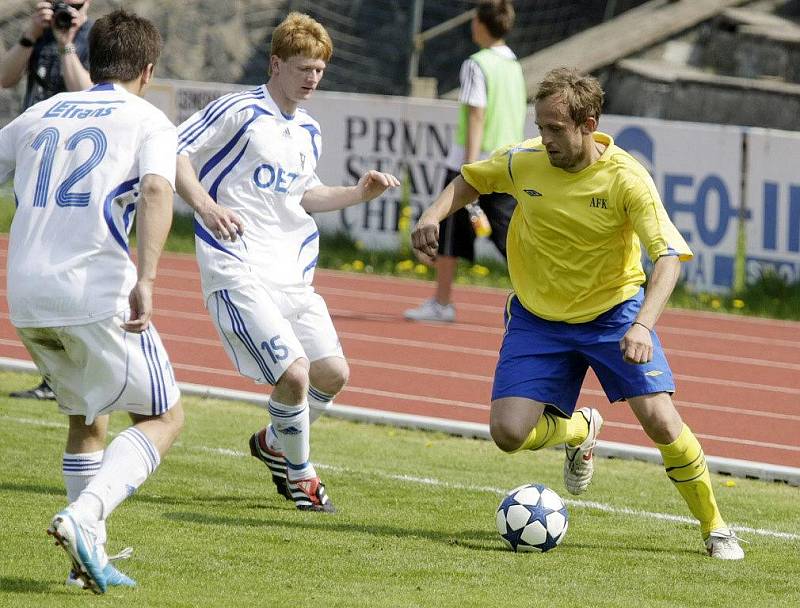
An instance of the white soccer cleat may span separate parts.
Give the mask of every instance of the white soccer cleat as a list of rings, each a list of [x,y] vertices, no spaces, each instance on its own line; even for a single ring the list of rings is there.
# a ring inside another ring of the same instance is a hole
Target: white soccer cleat
[[[715,559],[726,560],[739,560],[744,559],[745,554],[739,543],[741,541],[731,529],[727,528],[719,528],[712,531],[705,541],[705,544],[708,555]]]
[[[426,300],[418,307],[413,309],[409,309],[404,312],[404,317],[408,320],[416,321],[453,322],[455,319],[455,307],[451,304],[443,305],[437,302],[434,297]]]
[[[567,489],[571,494],[581,494],[587,489],[591,482],[593,474],[593,451],[597,442],[597,436],[603,423],[602,417],[596,408],[582,408],[578,410],[586,419],[589,425],[588,437],[580,445],[573,447],[565,443],[564,482]]]
[[[104,555],[102,549],[102,545],[98,545],[96,534],[92,526],[85,523],[68,508],[55,515],[47,533],[55,538],[57,545],[62,547],[66,551],[72,562],[72,568],[75,572],[77,577],[83,581],[84,587],[98,594],[106,592],[107,582],[104,570],[106,564],[102,563]]]

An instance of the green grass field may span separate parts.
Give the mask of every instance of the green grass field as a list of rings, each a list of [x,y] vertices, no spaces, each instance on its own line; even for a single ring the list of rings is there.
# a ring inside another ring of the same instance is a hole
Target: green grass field
[[[0,444],[6,469],[0,484],[0,607],[84,606],[213,607],[269,606],[414,607],[560,606],[567,607],[767,607],[800,605],[800,489],[760,481],[713,478],[719,503],[730,523],[748,540],[746,561],[726,564],[706,557],[696,528],[687,520],[685,507],[659,467],[640,462],[599,459],[594,485],[581,500],[569,501],[570,527],[563,545],[546,554],[515,554],[505,549],[494,529],[494,513],[503,491],[525,482],[543,482],[567,498],[561,479],[562,453],[556,450],[505,456],[489,442],[325,418],[314,426],[313,456],[340,513],[333,515],[302,513],[274,493],[265,467],[247,454],[247,438],[265,422],[267,412],[252,405],[186,397],[186,430],[153,477],[109,520],[110,552],[133,545],[135,555],[120,567],[139,581],[138,589],[112,589],[102,598],[63,585],[69,561],[44,533],[52,515],[64,505],[60,466],[66,425],[52,402],[9,400],[8,391],[30,386],[33,376],[0,372]],[[125,426],[127,417],[115,413],[111,426],[118,431]]]

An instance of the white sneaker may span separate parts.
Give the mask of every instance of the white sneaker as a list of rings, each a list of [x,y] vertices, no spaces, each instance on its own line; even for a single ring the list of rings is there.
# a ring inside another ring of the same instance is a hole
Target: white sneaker
[[[451,304],[443,305],[437,302],[435,298],[430,298],[422,303],[418,308],[405,310],[404,317],[409,320],[420,321],[453,322],[455,318],[455,307]]]
[[[739,543],[740,540],[733,531],[728,528],[718,528],[710,533],[709,537],[705,540],[705,544],[708,555],[715,559],[726,560],[740,560],[744,558],[744,552]]]
[[[72,561],[72,568],[76,573],[77,577],[82,579],[85,588],[99,594],[106,592],[107,583],[104,571],[105,566],[102,545],[98,545],[95,530],[95,526],[81,520],[74,512],[67,508],[57,514],[53,519],[47,533],[54,537],[57,545],[63,548]]]
[[[565,459],[563,472],[565,485],[568,491],[573,494],[581,494],[587,489],[591,482],[593,474],[593,450],[597,443],[596,439],[604,420],[596,408],[582,408],[578,410],[586,419],[589,425],[589,432],[587,437],[580,445],[573,447],[565,443]]]

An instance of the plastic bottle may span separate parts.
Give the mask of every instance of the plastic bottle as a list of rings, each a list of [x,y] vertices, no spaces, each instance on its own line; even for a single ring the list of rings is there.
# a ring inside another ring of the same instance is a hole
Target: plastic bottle
[[[477,203],[471,203],[466,206],[473,229],[477,237],[487,237],[491,235],[492,230],[488,219],[485,213]]]

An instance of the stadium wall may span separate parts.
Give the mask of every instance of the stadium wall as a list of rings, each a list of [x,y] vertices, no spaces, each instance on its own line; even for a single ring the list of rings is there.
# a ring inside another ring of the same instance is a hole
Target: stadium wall
[[[732,126],[680,122],[634,117],[602,116],[600,128],[614,137],[617,143],[640,159],[652,174],[668,212],[696,254],[694,260],[682,266],[688,286],[699,291],[728,292],[734,285],[738,274],[750,282],[769,269],[776,272],[788,282],[800,281],[800,182],[789,161],[800,151],[800,135],[789,132]],[[392,249],[399,247],[404,236],[401,219],[405,208],[409,206],[411,223],[442,189],[445,170],[443,163],[449,149],[457,115],[457,104],[452,101],[325,92],[319,91],[305,107],[320,122],[324,138],[318,175],[327,184],[353,184],[364,170],[375,167],[407,179],[408,198],[398,189],[370,203],[315,216],[321,229],[328,232],[344,231],[370,248]],[[248,88],[238,85],[160,80],[149,91],[148,98],[178,124],[221,94]],[[479,255],[496,255],[489,243],[479,243]],[[535,134],[532,109],[527,122],[530,137]]]

